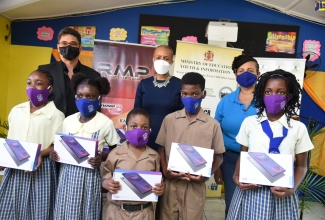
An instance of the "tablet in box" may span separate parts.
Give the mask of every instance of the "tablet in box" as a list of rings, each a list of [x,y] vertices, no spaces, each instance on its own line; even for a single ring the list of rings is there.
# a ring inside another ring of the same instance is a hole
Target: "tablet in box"
[[[28,158],[30,158],[30,156],[24,148],[19,142],[18,140],[14,140],[6,139],[4,145],[10,155],[16,164],[18,166],[19,166],[29,161]]]
[[[74,137],[70,136],[60,136],[62,140],[59,141],[62,143],[62,144],[76,161],[79,164],[83,162],[84,161],[89,159],[89,154],[80,144]]]
[[[182,144],[178,144],[179,148],[177,148],[177,149],[182,156],[195,173],[196,172],[202,169],[206,166],[205,164],[207,163],[205,159],[201,156],[193,146]]]
[[[139,198],[142,199],[152,193],[152,186],[145,180],[136,172],[128,172],[126,173],[122,173],[123,177],[121,177],[121,178]]]

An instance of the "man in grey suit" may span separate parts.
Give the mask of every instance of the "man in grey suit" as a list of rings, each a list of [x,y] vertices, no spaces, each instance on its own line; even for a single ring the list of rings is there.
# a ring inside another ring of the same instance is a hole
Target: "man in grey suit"
[[[90,79],[94,79],[101,76],[98,72],[80,63],[79,58],[80,51],[82,50],[81,43],[81,35],[75,30],[71,28],[66,27],[59,32],[58,36],[58,41],[57,48],[60,54],[61,61],[44,65],[40,65],[37,69],[49,71],[53,77],[54,82],[53,89],[53,93],[54,95],[53,100],[57,108],[64,113],[66,117],[77,112],[78,112],[75,102],[75,96],[74,92],[70,88],[70,80],[74,73],[80,72],[86,75]]]

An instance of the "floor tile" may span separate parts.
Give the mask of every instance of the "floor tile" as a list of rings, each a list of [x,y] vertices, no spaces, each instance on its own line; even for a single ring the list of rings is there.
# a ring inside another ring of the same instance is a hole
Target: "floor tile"
[[[222,212],[206,211],[204,212],[207,220],[224,220],[225,218],[224,211]]]

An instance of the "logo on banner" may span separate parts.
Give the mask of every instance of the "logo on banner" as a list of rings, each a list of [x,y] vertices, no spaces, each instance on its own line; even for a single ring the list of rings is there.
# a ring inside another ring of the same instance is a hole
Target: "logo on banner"
[[[116,104],[112,104],[102,103],[101,106],[103,108],[107,108],[110,114],[121,114],[122,112],[122,105]]]
[[[232,92],[233,92],[231,88],[229,87],[222,87],[219,92],[219,98],[221,99],[226,95]]]
[[[139,66],[135,68],[131,65],[124,67],[120,64],[113,66],[113,65],[109,63],[102,62],[98,64],[97,72],[101,73],[102,78],[103,77],[117,78],[124,79],[128,79],[139,80],[139,77],[142,76],[144,77],[150,74],[150,68],[145,66]]]
[[[325,11],[325,1],[315,1],[315,11]]]
[[[212,51],[208,50],[209,51],[205,52],[204,56],[204,60],[207,61],[213,61],[214,53]]]

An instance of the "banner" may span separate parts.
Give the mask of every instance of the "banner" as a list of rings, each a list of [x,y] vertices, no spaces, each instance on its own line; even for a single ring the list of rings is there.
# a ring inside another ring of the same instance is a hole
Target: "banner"
[[[107,77],[110,83],[111,87],[110,93],[102,98],[101,111],[111,119],[114,123],[116,128],[120,128],[124,125],[127,114],[131,109],[133,109],[136,90],[140,80],[154,75],[153,63],[152,58],[155,47],[137,44],[132,44],[117,42],[99,40],[95,40],[94,49],[93,68],[100,73],[102,77]]]
[[[206,80],[205,87],[206,93],[206,98],[202,102],[202,109],[212,117],[215,116],[216,107],[222,97],[229,93],[237,89],[237,83],[231,67],[234,57],[235,57],[243,53],[241,49],[227,48],[221,48],[209,45],[184,42],[178,41],[176,49],[176,56],[174,64],[174,76],[181,78],[186,72],[197,72],[204,76]]]

